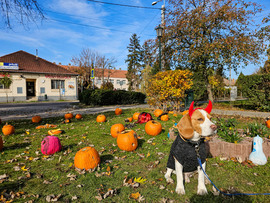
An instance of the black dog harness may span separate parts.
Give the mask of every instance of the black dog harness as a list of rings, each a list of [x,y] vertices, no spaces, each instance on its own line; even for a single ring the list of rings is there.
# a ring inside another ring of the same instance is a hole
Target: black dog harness
[[[196,170],[199,165],[197,157],[199,156],[199,159],[200,157],[202,165],[206,160],[206,152],[204,138],[201,138],[199,141],[195,142],[190,140],[186,140],[182,138],[178,135],[172,145],[170,153],[167,164],[167,168],[171,168],[171,169],[175,170],[175,158],[183,167],[183,172],[191,172]]]

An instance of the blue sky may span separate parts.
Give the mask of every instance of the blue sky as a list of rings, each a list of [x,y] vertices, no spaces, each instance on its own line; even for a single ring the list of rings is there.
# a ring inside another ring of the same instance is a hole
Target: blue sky
[[[126,70],[125,60],[128,54],[127,49],[131,35],[135,32],[140,38],[141,45],[146,39],[154,39],[156,36],[155,27],[161,22],[161,13],[160,9],[163,3],[163,0],[154,6],[151,5],[154,0],[100,0],[103,2],[108,2],[155,8],[158,9],[143,9],[117,6],[108,4],[96,3],[84,0],[40,0],[45,11],[46,19],[36,24],[30,24],[28,29],[24,29],[22,26],[18,25],[13,26],[13,30],[0,29],[0,41],[1,47],[0,52],[0,56],[21,50],[28,52],[35,55],[37,48],[39,57],[52,62],[60,63],[66,65],[70,63],[73,56],[78,56],[83,48],[88,48],[108,57],[113,57],[118,61],[115,65],[117,69]],[[256,19],[259,20],[270,12],[270,0],[259,1],[263,6],[264,12]],[[246,75],[253,73],[255,70],[255,66],[251,65],[243,69],[238,69]],[[232,71],[232,78],[237,78],[236,74]],[[266,60],[262,58],[262,63]]]

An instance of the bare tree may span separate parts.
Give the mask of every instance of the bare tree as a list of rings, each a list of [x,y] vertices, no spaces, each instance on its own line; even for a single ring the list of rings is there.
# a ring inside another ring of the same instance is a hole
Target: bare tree
[[[5,25],[8,29],[12,29],[12,28],[16,22],[25,26],[27,23],[32,22],[36,22],[37,19],[41,19],[41,21],[44,17],[41,7],[37,1],[38,0],[0,0],[0,12],[2,16],[1,18],[2,22],[0,22],[0,23]]]
[[[98,67],[95,71],[97,77],[99,77],[102,81],[102,83],[105,83],[105,76],[108,82],[109,80],[109,79],[115,68],[114,67],[115,62],[116,64],[116,59],[114,58],[107,58],[104,56],[100,56],[99,59],[98,63]]]

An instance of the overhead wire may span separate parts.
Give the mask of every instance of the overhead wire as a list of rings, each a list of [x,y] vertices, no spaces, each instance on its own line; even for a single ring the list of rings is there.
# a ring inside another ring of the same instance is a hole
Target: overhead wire
[[[130,7],[135,8],[148,9],[161,10],[161,8],[149,7],[140,6],[130,5],[122,4],[107,2],[100,1],[94,0],[89,0],[87,1],[98,3],[113,5],[117,6]]]

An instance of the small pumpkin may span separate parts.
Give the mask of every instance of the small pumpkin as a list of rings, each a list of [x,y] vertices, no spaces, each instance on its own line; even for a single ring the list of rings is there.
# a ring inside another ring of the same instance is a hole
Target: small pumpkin
[[[64,123],[71,123],[71,120],[70,119],[66,119],[65,118]]]
[[[174,114],[174,111],[170,111],[167,113],[171,114]]]
[[[131,117],[127,118],[126,117],[125,122],[132,122],[133,120],[133,118]]]
[[[32,120],[33,123],[37,123],[41,122],[42,118],[41,117],[37,115],[38,116],[34,116],[33,115]]]
[[[10,135],[14,133],[15,131],[15,130],[14,126],[10,125],[6,123],[3,127],[2,130],[3,134],[6,135]]]
[[[61,134],[63,131],[60,129],[57,129],[53,130],[49,130],[48,133],[50,135],[54,135]]]
[[[182,115],[184,115],[190,112],[188,111],[190,110],[186,110],[182,112]]]
[[[101,114],[97,116],[96,121],[99,122],[105,122],[106,120],[106,116],[102,114]]]
[[[79,120],[82,119],[82,115],[80,114],[76,114],[75,118]]]
[[[111,131],[110,129],[111,135],[111,136],[115,138],[119,135],[117,134],[125,130],[125,128],[123,124],[119,123],[120,124],[115,124],[111,126]]]
[[[168,121],[169,120],[169,116],[166,114],[164,115],[163,115],[160,117],[161,121]]]
[[[117,144],[120,149],[126,151],[134,151],[137,147],[138,146],[137,135],[134,130],[125,130],[121,132],[120,132],[117,137]]]
[[[0,137],[0,151],[2,151],[3,147],[3,140],[1,135]]]
[[[161,133],[162,129],[162,125],[157,121],[151,120],[152,121],[148,121],[145,126],[145,130],[148,135],[155,136]]]
[[[71,113],[66,113],[64,116],[65,119],[72,119],[73,118],[73,114]]]
[[[270,117],[267,117],[265,122],[267,127],[270,128]]]
[[[116,108],[115,111],[116,116],[117,115],[121,115],[122,113],[122,109],[120,108]]]
[[[42,154],[46,155],[50,155],[55,153],[59,151],[61,151],[62,146],[61,145],[59,138],[55,136],[49,136],[45,137],[41,143],[41,150]]]
[[[176,117],[178,116],[177,113],[174,113],[173,116]]]
[[[140,114],[139,112],[135,112],[133,115],[133,120],[138,120],[138,118]]]
[[[100,157],[98,153],[95,148],[91,147],[85,147],[83,148],[77,152],[74,159],[74,163],[75,167],[83,170],[84,169],[86,170],[93,169],[99,165],[100,163]]]
[[[156,109],[154,112],[154,114],[157,118],[158,117],[164,112],[160,109]]]

